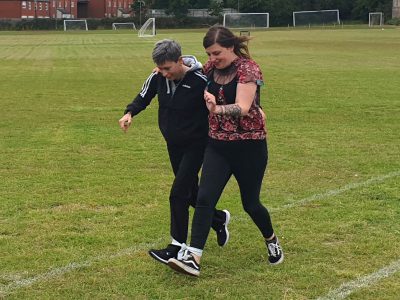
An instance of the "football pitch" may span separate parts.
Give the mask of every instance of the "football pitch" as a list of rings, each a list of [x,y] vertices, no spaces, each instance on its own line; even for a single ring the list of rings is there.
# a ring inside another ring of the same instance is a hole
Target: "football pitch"
[[[266,249],[257,228],[242,209],[239,190],[234,178],[230,180],[218,204],[218,208],[231,210],[230,240],[225,248],[217,247],[215,232],[211,231],[202,260],[202,272],[198,279],[186,277],[153,260],[147,253],[148,248],[164,248],[169,242],[169,191],[173,177],[164,142],[157,125],[157,100],[133,120],[130,130],[125,135],[117,125],[125,107],[138,92],[153,67],[151,53],[155,40],[173,38],[182,44],[184,54],[193,54],[203,63],[207,59],[201,41],[206,30],[160,30],[154,38],[138,38],[136,33],[127,31],[51,32],[0,32],[0,299],[373,299],[399,299],[400,289],[400,29],[382,29],[290,30],[251,31],[250,52],[262,68],[266,84],[262,89],[262,105],[267,115],[269,162],[261,194],[263,203],[269,208],[275,229],[285,253],[285,263],[273,267],[268,265]]]

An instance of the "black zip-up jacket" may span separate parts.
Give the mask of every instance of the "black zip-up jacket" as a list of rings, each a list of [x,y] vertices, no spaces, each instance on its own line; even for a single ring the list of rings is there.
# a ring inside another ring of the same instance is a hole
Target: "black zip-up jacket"
[[[208,134],[208,110],[205,104],[204,97],[204,90],[207,84],[207,78],[202,73],[196,60],[195,65],[188,71],[180,82],[176,84],[164,77],[159,73],[152,72],[144,83],[141,91],[127,107],[125,113],[130,112],[133,117],[146,108],[151,102],[153,98],[157,95],[159,104],[158,119],[159,127],[164,138],[169,144],[184,145],[192,143],[206,141]]]

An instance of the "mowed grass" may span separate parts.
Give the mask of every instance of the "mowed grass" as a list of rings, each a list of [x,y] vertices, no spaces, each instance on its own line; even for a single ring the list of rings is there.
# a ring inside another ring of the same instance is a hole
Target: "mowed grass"
[[[205,30],[160,30],[156,38],[140,39],[134,33],[105,31],[68,33],[60,32],[0,33],[0,298],[25,299],[311,299],[326,295],[342,285],[373,273],[395,262],[399,265],[400,250],[400,30],[288,30],[251,32],[253,38],[249,45],[252,55],[262,68],[266,83],[262,90],[262,103],[268,119],[270,160],[261,194],[263,203],[271,210],[274,226],[285,252],[285,263],[275,267],[268,266],[266,250],[259,232],[241,207],[239,190],[234,179],[229,182],[218,205],[231,211],[230,242],[223,250],[216,245],[215,233],[211,231],[202,262],[202,273],[199,279],[187,278],[152,260],[146,252],[151,247],[160,248],[169,243],[169,190],[173,178],[164,142],[157,125],[157,100],[138,116],[127,134],[121,132],[117,123],[126,105],[139,91],[144,80],[152,69],[151,53],[155,40],[172,37],[181,43],[185,54],[194,54],[203,62],[207,59],[201,44]],[[353,291],[348,299],[398,299],[400,273],[395,273]]]

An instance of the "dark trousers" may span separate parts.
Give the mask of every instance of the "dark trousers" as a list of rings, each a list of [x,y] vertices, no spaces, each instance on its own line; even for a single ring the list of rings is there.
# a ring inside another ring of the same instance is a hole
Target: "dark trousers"
[[[198,191],[198,174],[203,162],[204,153],[206,142],[200,142],[187,145],[175,145],[167,144],[167,147],[171,164],[175,177],[170,193],[170,206],[171,222],[170,231],[172,238],[181,243],[186,243],[188,233],[189,211],[189,206],[195,207]],[[219,227],[225,220],[225,213],[214,208],[211,213],[211,226],[215,229]]]
[[[264,174],[267,165],[268,155],[266,140],[222,141],[211,140],[206,149],[203,165],[196,207],[192,225],[191,241],[190,245],[195,248],[204,249],[212,221],[213,212],[224,188],[232,175],[236,178],[239,186],[243,208],[250,216],[261,232],[264,237],[268,238],[273,235],[273,229],[270,216],[267,210],[260,202],[260,191]]]

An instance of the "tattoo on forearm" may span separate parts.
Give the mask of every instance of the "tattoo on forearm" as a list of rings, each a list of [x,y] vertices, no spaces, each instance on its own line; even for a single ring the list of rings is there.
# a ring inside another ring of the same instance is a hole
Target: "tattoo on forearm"
[[[222,106],[222,113],[223,115],[227,115],[236,117],[240,117],[241,115],[241,109],[239,105],[237,104],[229,104],[231,105],[226,105]]]

